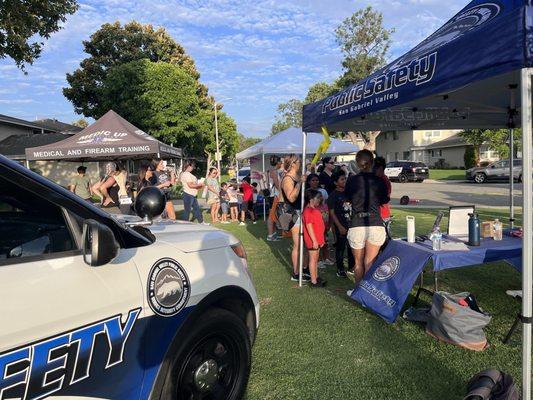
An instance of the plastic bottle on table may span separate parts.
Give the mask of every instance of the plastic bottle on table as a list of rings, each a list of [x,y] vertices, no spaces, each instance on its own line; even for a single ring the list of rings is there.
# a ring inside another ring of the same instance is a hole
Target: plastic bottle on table
[[[494,240],[499,241],[501,241],[503,238],[503,230],[502,223],[498,220],[500,219],[495,219],[493,226],[494,226]]]
[[[430,236],[430,238],[432,242],[432,247],[434,251],[439,251],[441,250],[442,238],[442,234],[439,227],[436,227],[432,232]]]

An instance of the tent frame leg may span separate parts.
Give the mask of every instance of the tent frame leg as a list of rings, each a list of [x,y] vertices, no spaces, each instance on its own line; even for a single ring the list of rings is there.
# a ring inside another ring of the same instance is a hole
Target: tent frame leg
[[[522,267],[522,316],[526,319],[522,326],[523,331],[522,340],[522,400],[531,400],[531,357],[532,331],[531,320],[533,308],[533,299],[532,295],[533,287],[532,259],[533,253],[533,236],[532,232],[533,220],[532,213],[533,209],[532,188],[533,179],[532,175],[533,171],[531,160],[533,156],[532,145],[533,140],[532,113],[532,82],[533,68],[523,68],[521,72],[521,115],[523,164],[522,168],[523,192],[522,216],[523,220]]]
[[[266,182],[265,177],[265,155],[266,154],[262,153],[262,169],[263,183]],[[266,199],[263,192],[263,221],[266,221]]]
[[[302,217],[304,205],[305,182],[302,182],[301,189],[301,210],[299,232],[299,287],[302,287],[303,263],[304,252],[303,235],[303,219]],[[301,164],[302,174],[305,174],[305,170],[306,166],[305,162],[306,158],[306,145],[307,133],[302,130],[302,157]]]

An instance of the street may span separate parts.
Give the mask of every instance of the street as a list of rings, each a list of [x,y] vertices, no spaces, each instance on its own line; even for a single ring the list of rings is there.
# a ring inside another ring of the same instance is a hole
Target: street
[[[478,207],[505,207],[509,205],[509,183],[494,183],[476,184],[463,181],[435,181],[427,180],[422,183],[392,183],[392,196],[391,205],[394,207],[400,205],[400,198],[406,194],[411,199],[420,199],[419,206],[424,206],[445,207],[459,205],[472,204]],[[515,183],[515,205],[521,206],[522,196],[522,183]]]

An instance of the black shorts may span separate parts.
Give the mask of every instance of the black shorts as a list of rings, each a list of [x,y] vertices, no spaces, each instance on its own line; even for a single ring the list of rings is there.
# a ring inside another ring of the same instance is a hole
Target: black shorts
[[[244,202],[242,203],[242,207],[241,211],[247,212],[245,211],[252,211],[253,213],[253,200],[248,200],[250,201]]]
[[[238,202],[230,202],[229,205],[231,208],[234,207],[238,207]]]

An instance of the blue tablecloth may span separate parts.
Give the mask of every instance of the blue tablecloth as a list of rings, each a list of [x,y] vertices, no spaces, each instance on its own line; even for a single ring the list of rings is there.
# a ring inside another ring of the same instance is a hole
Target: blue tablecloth
[[[394,322],[401,310],[405,301],[417,278],[423,270],[429,259],[432,259],[434,271],[456,268],[503,260],[507,261],[520,272],[521,268],[522,239],[505,235],[502,241],[495,241],[491,239],[483,239],[480,246],[472,247],[462,251],[450,251],[446,250],[434,251],[430,242],[416,243],[409,243],[404,240],[394,240],[390,242],[360,283],[352,292],[351,297],[364,306],[372,310],[388,322]]]
[[[502,241],[496,241],[491,238],[481,240],[480,245],[474,247],[468,246],[468,251],[448,251],[444,250],[438,251],[433,251],[431,241],[427,241],[422,243],[409,243],[403,240],[396,241],[406,248],[402,251],[408,251],[413,248],[419,249],[427,253],[433,261],[433,267],[434,271],[477,265],[490,262],[506,260],[516,269],[521,272],[522,239],[506,235],[504,235]],[[448,238],[444,235],[444,240],[454,240]]]

